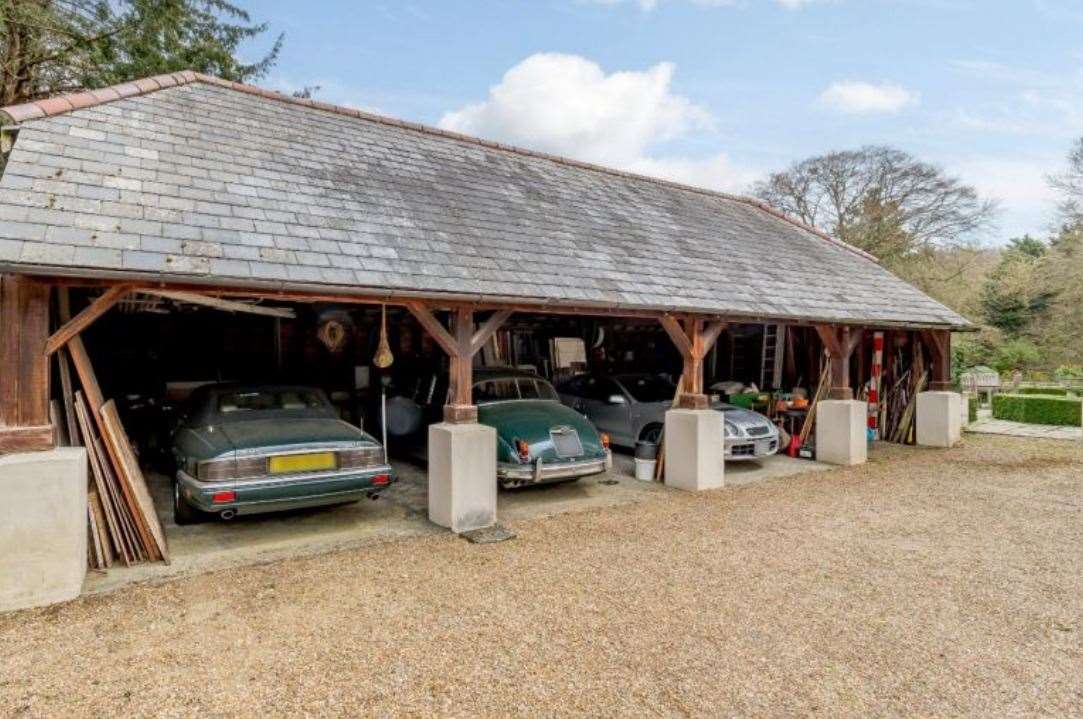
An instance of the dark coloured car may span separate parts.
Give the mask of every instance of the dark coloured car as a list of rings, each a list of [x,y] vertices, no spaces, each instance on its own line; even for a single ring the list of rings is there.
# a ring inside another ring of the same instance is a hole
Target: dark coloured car
[[[380,444],[364,431],[340,419],[322,390],[300,386],[207,385],[196,390],[186,405],[173,439],[173,452],[177,465],[173,493],[175,521],[179,524],[193,523],[211,512],[227,519],[240,515],[350,502],[379,494],[395,480]]]
[[[561,404],[558,394],[548,380],[529,372],[508,368],[474,368],[473,400],[478,408],[478,423],[493,427],[497,434],[497,479],[501,487],[508,488],[570,480],[603,472],[612,467],[608,436],[601,434],[586,417]],[[440,422],[447,389],[447,378],[440,374],[420,380],[412,399],[400,398],[389,407],[388,423],[391,434],[411,434],[416,446],[424,442],[424,430],[428,422]]]

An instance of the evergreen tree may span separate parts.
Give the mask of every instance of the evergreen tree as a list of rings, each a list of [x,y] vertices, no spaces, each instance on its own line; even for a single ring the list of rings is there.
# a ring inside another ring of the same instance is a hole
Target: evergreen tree
[[[249,81],[263,76],[276,60],[283,39],[280,34],[264,57],[248,64],[237,57],[241,44],[265,33],[267,24],[253,23],[245,10],[225,0],[0,0],[0,106],[60,93],[115,84],[150,75],[190,69],[237,81]]]
[[[1050,305],[1056,294],[1056,289],[1046,282],[1038,281],[1042,273],[1040,261],[1046,252],[1046,245],[1028,236],[1012,240],[1002,255],[999,264],[989,275],[982,289],[981,298],[982,313],[987,324],[1000,330],[1010,337],[1018,337],[1024,335],[1042,315],[1049,311]]]

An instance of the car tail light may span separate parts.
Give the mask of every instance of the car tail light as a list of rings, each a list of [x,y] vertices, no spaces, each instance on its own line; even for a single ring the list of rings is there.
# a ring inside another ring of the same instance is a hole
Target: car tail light
[[[225,481],[253,477],[257,477],[267,474],[267,458],[263,455],[253,457],[243,457],[236,459],[218,459],[199,462],[197,466],[197,478],[201,481],[208,482]]]
[[[342,469],[359,469],[383,465],[383,453],[381,447],[361,447],[353,449],[345,450],[337,452],[339,467]]]
[[[216,504],[223,503],[230,503],[236,501],[236,495],[235,491],[229,490],[216,492],[212,496],[212,502]]]
[[[390,483],[390,475],[386,474],[380,474],[373,477],[371,481],[373,485],[386,485]]]
[[[610,436],[606,433],[600,433],[600,440],[603,448],[608,449],[610,448]]]
[[[530,449],[529,444],[525,441],[520,439],[515,441],[516,449],[519,456],[522,461],[526,461],[529,460],[530,454]]]
[[[232,459],[222,459],[218,460],[210,460],[199,462],[197,472],[199,481],[209,482],[229,480],[236,478],[236,462]]]
[[[243,457],[235,460],[234,477],[239,478],[255,477],[267,474],[268,468],[268,457],[260,456],[255,457]]]

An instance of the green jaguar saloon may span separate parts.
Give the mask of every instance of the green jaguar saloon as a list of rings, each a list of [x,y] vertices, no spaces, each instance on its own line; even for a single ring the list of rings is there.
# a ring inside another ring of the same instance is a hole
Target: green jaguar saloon
[[[173,489],[173,508],[176,524],[190,524],[212,515],[231,520],[234,516],[351,502],[377,495],[396,480],[379,443],[370,435],[339,418],[322,390],[299,386],[248,386],[213,383],[196,389],[186,405],[173,438],[173,451],[177,467]]]
[[[568,481],[607,471],[612,465],[608,436],[599,432],[585,416],[561,404],[558,393],[547,380],[528,372],[511,369],[486,368],[475,370],[473,397],[478,409],[478,423],[493,427],[497,434],[497,479],[502,488],[513,488],[527,485]]]
[[[473,400],[477,407],[479,423],[495,428],[497,437],[497,479],[500,487],[507,489],[530,485],[572,481],[582,477],[607,471],[612,465],[608,435],[599,432],[587,417],[562,404],[556,391],[547,380],[531,372],[509,368],[474,368]],[[418,379],[410,395],[399,395],[388,402],[388,428],[390,437],[410,455],[425,458],[428,423],[442,421],[443,406],[447,395],[448,379],[446,373],[425,374]]]

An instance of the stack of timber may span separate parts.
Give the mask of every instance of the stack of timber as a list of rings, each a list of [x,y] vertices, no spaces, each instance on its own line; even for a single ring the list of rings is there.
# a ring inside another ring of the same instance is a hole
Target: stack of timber
[[[88,460],[88,564],[94,569],[105,569],[118,562],[127,565],[147,561],[170,561],[166,540],[145,480],[113,401],[105,401],[81,338],[75,333],[56,351],[62,396],[62,418],[69,445],[85,447]],[[60,304],[62,322],[68,319],[67,298],[62,295]],[[77,388],[70,366],[74,366],[81,388]]]
[[[665,435],[664,427],[659,437],[656,458],[656,463],[654,481],[659,482],[664,482],[664,471],[666,451]],[[678,379],[674,398],[671,406],[675,408],[678,407],[682,392],[683,382],[683,374]]]
[[[85,447],[89,466],[88,509],[88,563],[92,568],[105,569],[118,562],[126,565],[146,561],[168,560],[168,552],[162,528],[158,519],[143,476],[112,401],[105,402],[94,412],[87,397],[96,391],[64,393],[65,410],[70,408],[75,418],[75,430],[69,436],[71,444]],[[62,378],[68,361],[63,349],[58,354]]]
[[[815,425],[817,412],[820,401],[826,397],[830,384],[830,370],[831,360],[825,357],[817,388],[809,406],[808,411],[798,436],[797,448],[805,446]]]
[[[915,418],[917,395],[925,389],[929,373],[925,366],[924,358],[920,345],[914,343],[913,348],[913,355],[909,368],[899,374],[897,378],[884,393],[880,409],[880,425],[882,429],[882,435],[887,441],[904,444],[915,444]],[[901,356],[895,366],[902,366]]]

